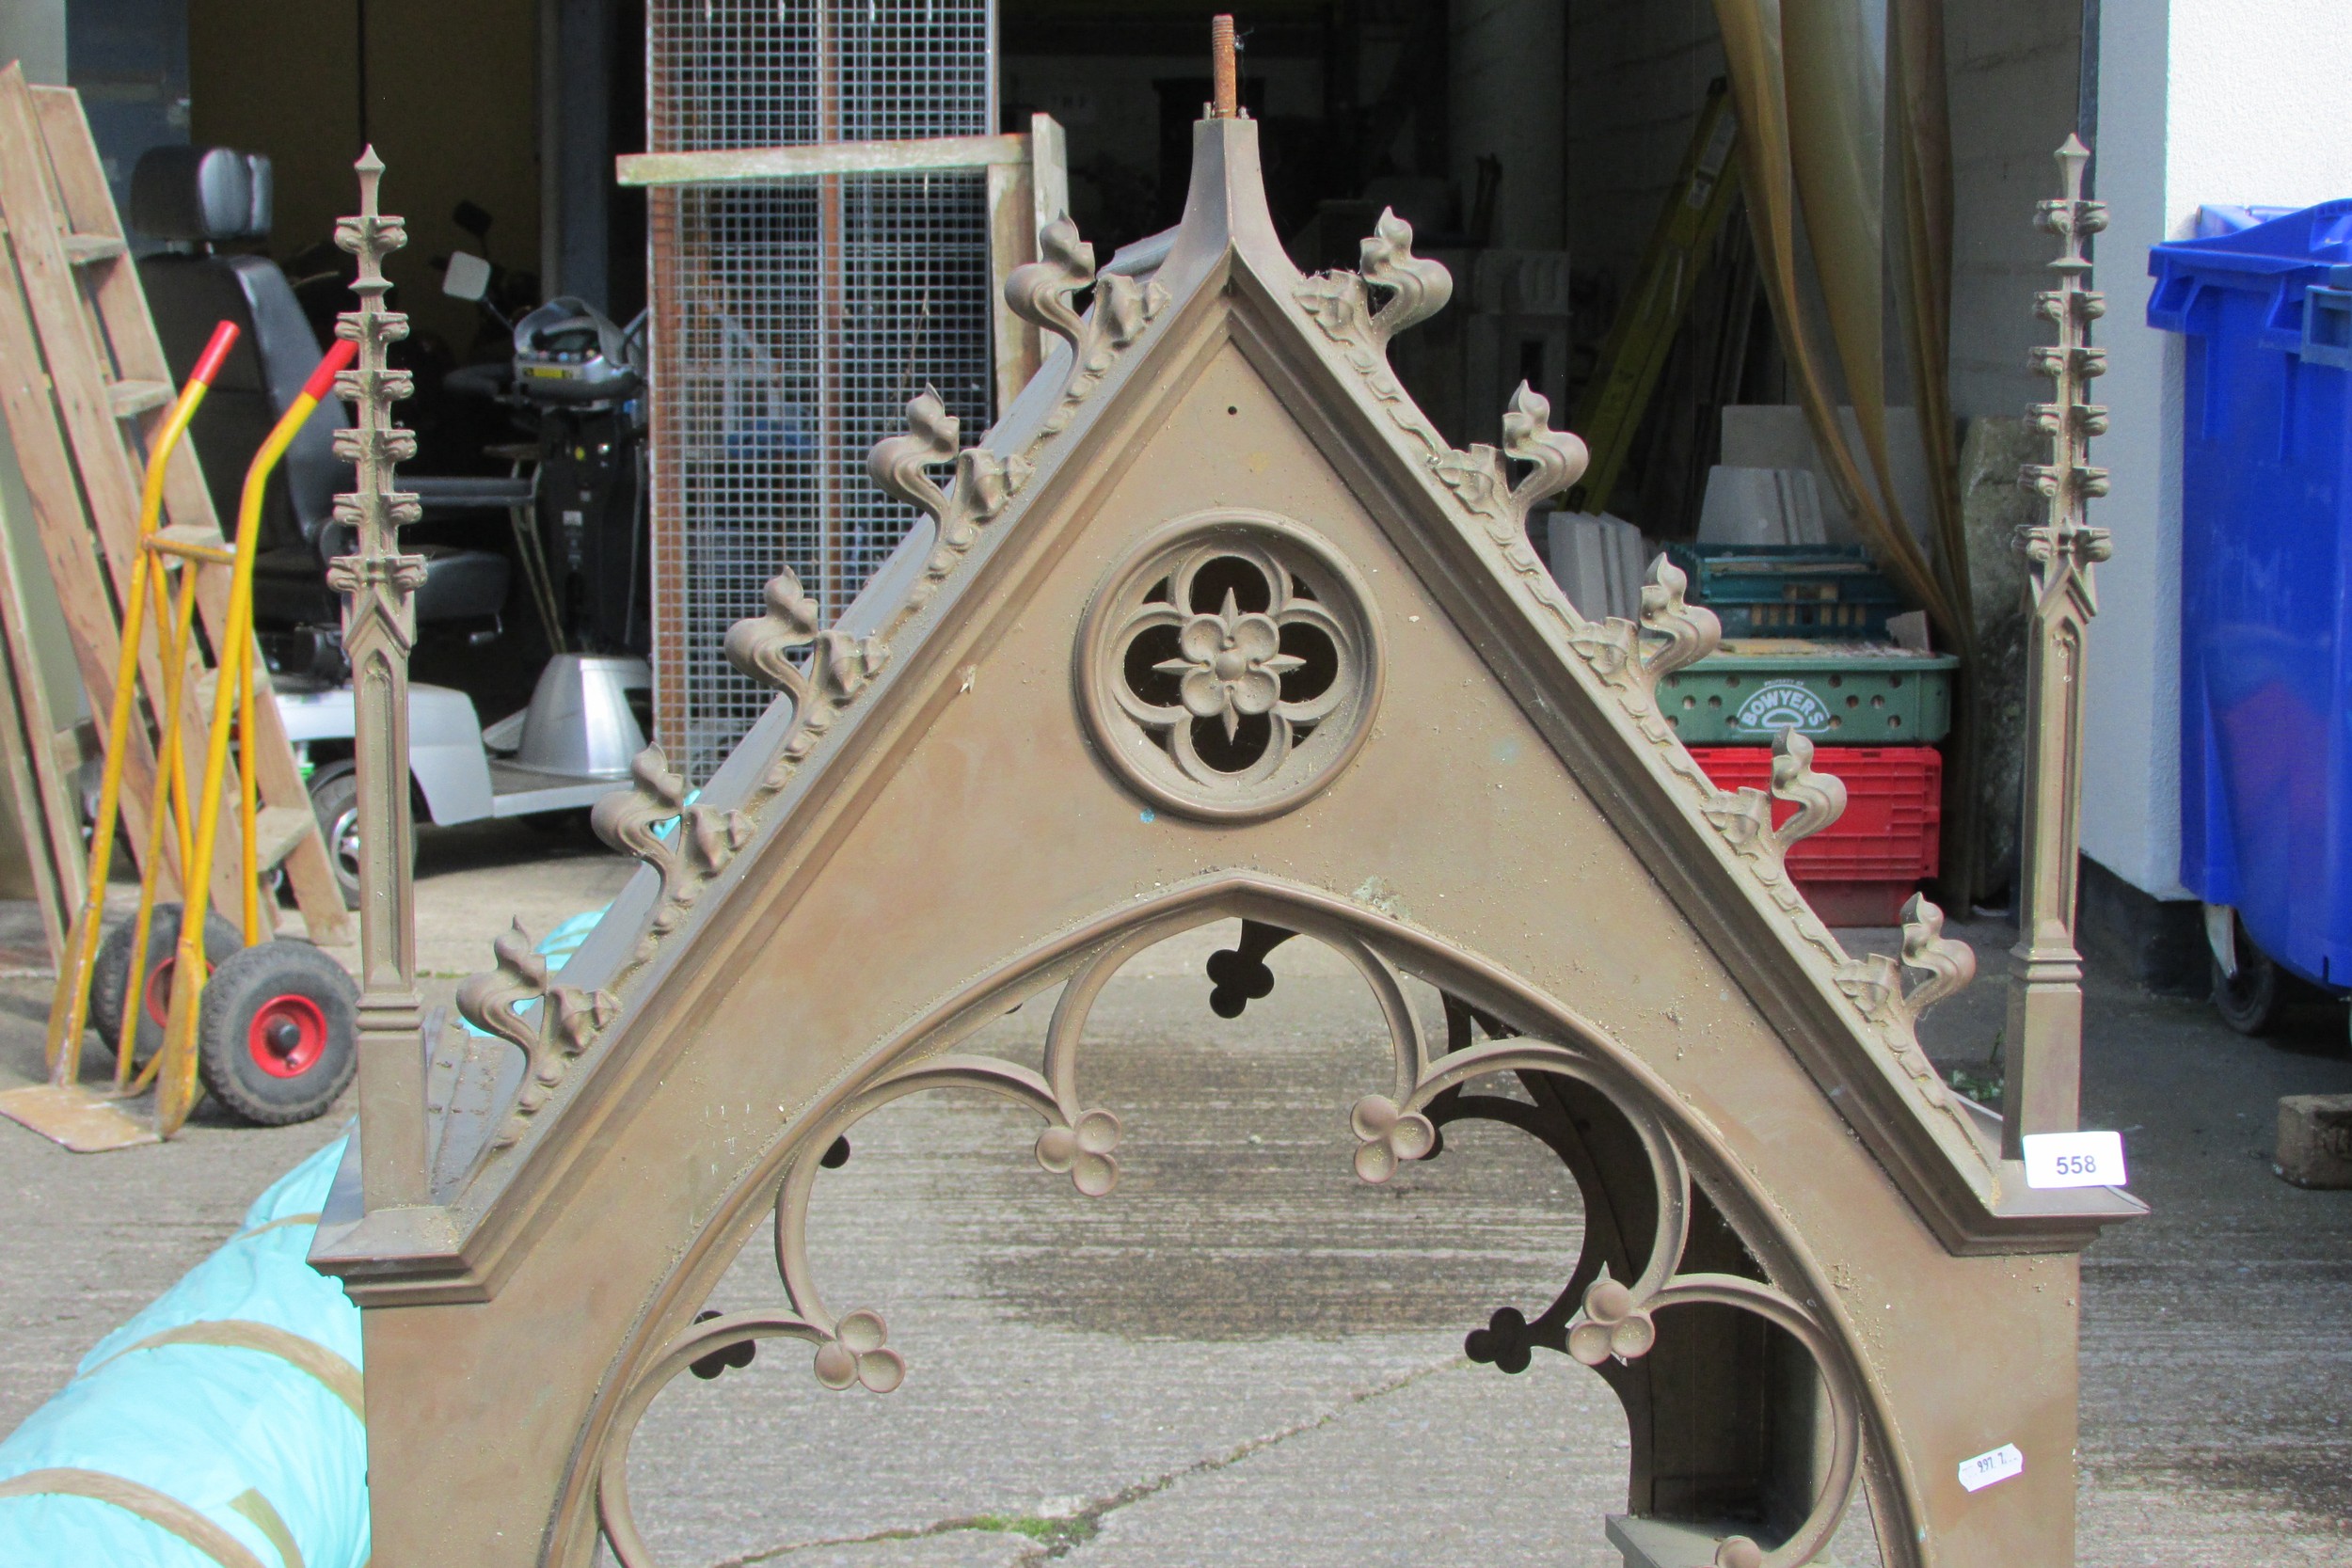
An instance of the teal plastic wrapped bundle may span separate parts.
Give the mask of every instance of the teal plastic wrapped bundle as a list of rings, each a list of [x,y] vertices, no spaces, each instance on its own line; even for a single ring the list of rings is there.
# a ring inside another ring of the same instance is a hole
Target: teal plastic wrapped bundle
[[[553,928],[536,946],[535,951],[549,961],[549,970],[561,969],[593,933],[610,906],[606,905],[571,916]]]
[[[360,1316],[336,1279],[319,1275],[306,1261],[318,1219],[348,1137],[333,1141],[272,1185],[247,1211],[243,1228],[206,1260],[87,1354],[71,1383],[0,1445],[0,1564],[26,1568],[358,1568],[370,1558]]]

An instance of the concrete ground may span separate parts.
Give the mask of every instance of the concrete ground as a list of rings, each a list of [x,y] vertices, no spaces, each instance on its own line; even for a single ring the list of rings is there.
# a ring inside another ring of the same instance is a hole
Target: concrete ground
[[[1580,1225],[1573,1185],[1514,1134],[1477,1125],[1450,1134],[1449,1155],[1381,1189],[1356,1182],[1342,1113],[1382,1058],[1379,1023],[1356,981],[1305,942],[1278,950],[1276,993],[1230,1023],[1209,1013],[1200,962],[1231,936],[1213,927],[1144,955],[1098,1006],[1088,1080],[1127,1120],[1119,1193],[1096,1203],[1036,1170],[1020,1115],[962,1098],[904,1101],[860,1128],[850,1163],[820,1182],[811,1226],[819,1278],[835,1307],[879,1307],[912,1370],[893,1396],[824,1393],[787,1345],[710,1384],[684,1377],[655,1403],[630,1464],[638,1517],[664,1563],[930,1568],[1044,1560],[1111,1565],[1545,1562],[1614,1567],[1597,1520],[1623,1501],[1624,1421],[1599,1380],[1556,1355],[1512,1378],[1462,1357],[1462,1334],[1500,1304],[1547,1301],[1574,1261]],[[2342,1009],[2322,1010],[2276,1041],[2240,1039],[2202,1006],[2154,998],[2094,974],[2088,1006],[2087,1123],[2125,1130],[2136,1190],[2155,1212],[2101,1241],[2084,1259],[2081,1561],[2087,1564],[2339,1565],[2352,1554],[2352,1193],[2302,1193],[2273,1178],[2267,1157],[2278,1095],[2352,1090]],[[108,1156],[73,1156],[0,1123],[0,1431],[63,1384],[79,1354],[218,1243],[254,1194],[342,1123],[256,1132],[200,1112],[176,1142]],[[508,825],[426,835],[419,907],[427,999],[442,1001],[516,911],[536,931],[611,896],[628,868],[589,844]],[[1988,923],[1974,929],[1988,977],[1931,1022],[1930,1046],[1951,1063],[1984,1057],[2001,1017],[1995,958],[2010,934]],[[47,983],[0,977],[0,1088],[38,1078]],[[726,1307],[776,1297],[772,1262],[755,1241],[712,1303]],[[1048,1008],[1036,1003],[997,1025],[996,1049],[1032,1050]],[[1842,1564],[1875,1562],[1866,1519],[1852,1518],[1832,1555]]]

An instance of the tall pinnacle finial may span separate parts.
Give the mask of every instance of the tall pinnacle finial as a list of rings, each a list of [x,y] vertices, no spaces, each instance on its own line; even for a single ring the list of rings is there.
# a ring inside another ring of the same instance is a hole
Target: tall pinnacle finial
[[[2019,928],[2005,1035],[2010,1053],[2004,1094],[2003,1157],[2021,1159],[2025,1135],[2073,1131],[2078,1126],[2081,1037],[2080,963],[2074,937],[2080,849],[2080,761],[2087,628],[2096,609],[2090,568],[2112,554],[2109,534],[2086,521],[2087,501],[2108,493],[2108,473],[2089,464],[2089,442],[2108,431],[2107,409],[2089,402],[2090,382],[2105,370],[2104,351],[2090,343],[2091,325],[2105,312],[2104,296],[2088,287],[2091,266],[2083,243],[2106,226],[2106,208],[2080,196],[2090,150],[2072,136],[2057,153],[2064,194],[2038,204],[2038,225],[2060,241],[2060,255],[2049,264],[2058,287],[2038,293],[2037,312],[2056,326],[2057,341],[2033,350],[2033,367],[2055,383],[2052,401],[2030,406],[2030,422],[2050,439],[2049,462],[2024,466],[2020,481],[2045,500],[2043,521],[2019,531],[2033,576],[2026,655],[2026,754],[2018,884]]]
[[[357,404],[357,424],[335,435],[335,451],[357,468],[354,491],[335,499],[335,519],[352,530],[353,552],[330,562],[327,584],[343,597],[343,650],[354,674],[362,991],[357,1006],[362,1123],[363,1196],[370,1211],[426,1202],[423,1061],[420,1003],[416,992],[407,732],[407,657],[414,628],[413,594],[425,577],[423,557],[401,551],[398,530],[421,515],[417,497],[393,489],[393,467],[415,456],[416,436],[393,421],[392,404],[412,395],[411,373],[389,364],[388,348],[408,335],[406,315],[387,309],[383,258],[407,243],[404,220],[379,210],[380,182],[386,166],[371,145],[356,162],[361,211],[336,223],[336,243],[358,260],[352,289],[359,308],[341,314],[337,333],[358,345],[357,365],[338,378],[337,391]]]
[[[2066,200],[2076,201],[2081,200],[2084,171],[2090,158],[2090,150],[2077,135],[2071,134],[2055,155],[2060,166]]]
[[[1211,118],[1235,119],[1239,115],[1237,76],[1237,45],[1233,16],[1220,13],[1212,18],[1213,100],[1210,108]]]
[[[2054,155],[2061,173],[2062,196],[2038,204],[2038,221],[2041,228],[2060,237],[2063,246],[2061,255],[2048,264],[2053,271],[2088,275],[2090,264],[2083,249],[2084,241],[2106,227],[2106,209],[2103,203],[2084,200],[2082,193],[2090,150],[2073,134]]]

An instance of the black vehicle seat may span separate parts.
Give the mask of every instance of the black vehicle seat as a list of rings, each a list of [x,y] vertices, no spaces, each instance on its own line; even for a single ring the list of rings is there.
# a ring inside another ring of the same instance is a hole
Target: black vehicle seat
[[[219,148],[161,147],[143,153],[133,173],[130,204],[131,227],[170,247],[139,261],[141,279],[173,376],[184,380],[219,321],[234,322],[242,335],[190,429],[224,532],[234,533],[245,472],[261,445],[317,365],[322,350],[280,268],[264,256],[215,254],[215,243],[265,237],[271,219],[271,171],[268,158]],[[293,440],[268,487],[255,567],[255,622],[269,627],[332,626],[340,621],[340,603],[325,582],[326,562],[352,549],[350,531],[333,521],[334,496],[352,487],[352,469],[333,452],[333,434],[348,422],[339,400],[321,404]],[[510,567],[501,553],[411,542],[405,546],[426,559],[427,576],[414,601],[419,623],[490,620],[499,614],[506,598]]]

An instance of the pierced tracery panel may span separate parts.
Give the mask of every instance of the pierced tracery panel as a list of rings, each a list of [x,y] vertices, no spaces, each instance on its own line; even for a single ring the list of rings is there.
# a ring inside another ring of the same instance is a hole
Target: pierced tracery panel
[[[1332,546],[1300,524],[1270,514],[1220,511],[1180,519],[1154,532],[1110,573],[1089,608],[1078,644],[1078,682],[1089,728],[1114,768],[1145,797],[1186,815],[1221,820],[1258,819],[1302,803],[1343,768],[1368,731],[1381,685],[1381,650],[1366,585]]]
[[[1714,1554],[1720,1568],[1796,1568],[1826,1547],[1857,1494],[1865,1436],[1865,1396],[1851,1348],[1804,1296],[1756,1275],[1724,1271],[1722,1253],[1698,1244],[1699,1213],[1732,1214],[1699,1193],[1669,1111],[1653,1101],[1621,1061],[1561,1028],[1559,1039],[1518,1035],[1511,1023],[1447,993],[1447,1039],[1434,1047],[1405,988],[1402,967],[1373,933],[1318,916],[1291,922],[1336,950],[1367,984],[1392,1044],[1393,1075],[1358,1099],[1345,1117],[1355,1135],[1354,1170],[1365,1182],[1387,1182],[1406,1164],[1443,1154],[1445,1125],[1478,1118],[1514,1127],[1552,1148],[1585,1193],[1587,1212],[1609,1206],[1644,1235],[1586,1229],[1584,1253],[1551,1302],[1532,1313],[1505,1306],[1466,1335],[1467,1356],[1508,1373],[1526,1370],[1539,1348],[1608,1371],[1641,1362],[1661,1344],[1661,1315],[1703,1303],[1749,1314],[1787,1335],[1812,1360],[1827,1401],[1826,1440],[1814,1465],[1820,1486],[1804,1517],[1770,1550],[1742,1533],[1724,1536]],[[1043,1170],[1069,1176],[1081,1195],[1103,1197],[1117,1188],[1121,1122],[1112,1110],[1087,1102],[1079,1064],[1089,1018],[1112,976],[1141,951],[1221,911],[1190,910],[1148,919],[1095,946],[1070,974],[1048,1024],[1040,1069],[957,1049],[969,1037],[913,1043],[821,1118],[813,1118],[793,1135],[759,1185],[772,1196],[776,1259],[785,1300],[773,1308],[700,1316],[631,1378],[601,1446],[596,1492],[604,1534],[625,1568],[652,1568],[628,1500],[629,1435],[660,1389],[682,1370],[715,1377],[759,1338],[791,1338],[814,1346],[813,1374],[824,1387],[890,1393],[910,1372],[879,1313],[866,1307],[836,1314],[821,1298],[805,1242],[809,1201],[819,1170],[838,1162],[849,1129],[884,1104],[933,1088],[978,1089],[1029,1109],[1045,1123],[1033,1150]],[[1260,914],[1245,923],[1241,943],[1210,960],[1221,1014],[1268,993],[1263,955],[1296,932]],[[1629,1205],[1597,1174],[1586,1137],[1596,1105],[1619,1128],[1614,1160],[1641,1168],[1647,1196]],[[1752,1260],[1776,1257],[1778,1244],[1737,1226]],[[1005,1001],[1034,993],[1035,979],[1003,988]],[[1495,1080],[1515,1078],[1527,1095],[1497,1093]],[[967,1011],[976,1018],[1002,1008],[991,1001]]]

